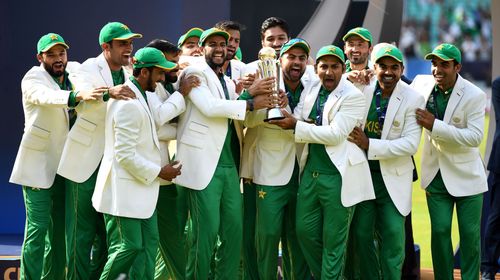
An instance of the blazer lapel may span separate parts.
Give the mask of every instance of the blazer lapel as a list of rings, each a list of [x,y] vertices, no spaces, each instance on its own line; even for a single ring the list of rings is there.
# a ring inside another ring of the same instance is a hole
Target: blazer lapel
[[[59,86],[55,80],[52,77],[45,69],[41,63],[40,67],[43,71],[43,74],[54,90],[61,90]],[[68,110],[67,108],[63,108],[61,109],[65,117],[67,123],[69,128],[69,119]]]
[[[319,81],[316,85],[311,88],[311,92],[305,96],[304,105],[302,112],[302,118],[307,121],[314,105],[316,99],[319,93],[319,91],[321,87],[321,83]]]
[[[401,87],[400,85],[403,81],[400,80],[396,86],[389,100],[388,106],[385,118],[382,132],[381,137],[382,139],[386,139],[387,136],[391,127],[396,114],[401,104],[404,99],[404,97],[401,91]]]
[[[156,125],[153,118],[150,110],[147,104],[147,103],[139,89],[129,80],[127,80],[125,84],[127,84],[134,92],[144,111],[145,110],[146,112],[149,120],[152,133],[152,137],[157,148],[159,148],[159,141],[157,136],[155,132],[156,132]]]
[[[322,119],[322,125],[328,125],[330,121],[329,116],[332,112],[331,111],[333,107],[339,100],[342,96],[344,89],[345,82],[342,78],[339,84],[335,90],[330,93],[324,107]]]
[[[456,83],[452,92],[446,108],[443,120],[445,123],[449,123],[452,116],[454,112],[465,92],[464,93],[465,86],[463,82],[463,79],[459,74]]]
[[[363,119],[362,128],[364,129],[365,124],[366,122],[373,98],[376,84],[377,80],[376,79],[370,83],[371,84],[365,87],[364,88],[362,92],[364,96],[365,100],[365,114]]]
[[[113,87],[113,81],[111,73],[111,71],[103,54],[100,54],[97,59],[98,63],[99,71],[101,77],[106,85],[106,86],[111,87]]]
[[[221,83],[220,84],[219,78],[213,70],[208,66],[206,66],[203,71],[204,71],[207,76],[208,81],[209,85],[210,83],[215,84],[219,97],[219,98],[224,99],[226,99]],[[214,94],[213,91],[212,94]]]

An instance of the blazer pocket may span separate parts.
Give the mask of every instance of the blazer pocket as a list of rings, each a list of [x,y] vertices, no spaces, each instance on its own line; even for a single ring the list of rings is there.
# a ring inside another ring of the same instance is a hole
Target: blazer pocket
[[[203,139],[198,138],[188,134],[184,134],[179,141],[183,144],[201,149],[203,148]]]
[[[137,179],[131,174],[128,171],[120,169],[118,170],[117,171],[117,177],[121,179],[132,180],[136,181]]]
[[[81,132],[81,130],[72,129],[69,134],[68,137],[74,141],[79,143],[85,146],[90,146],[92,142],[92,138],[84,133]]]
[[[348,155],[348,159],[350,166],[352,166],[360,164],[366,161],[366,159],[363,155],[355,153],[351,153]]]
[[[75,125],[77,125],[82,128],[90,132],[96,131],[95,130],[97,126],[95,123],[88,120],[84,118],[80,117],[79,121],[77,121]]]
[[[47,130],[39,127],[35,125],[34,125],[29,128],[24,137],[22,141],[22,146],[26,147],[26,148],[39,151],[43,151],[47,150],[50,135],[50,131]]]
[[[189,125],[189,129],[195,132],[202,134],[207,134],[209,127],[208,126],[197,122],[191,121]]]
[[[461,154],[453,154],[452,157],[454,163],[462,163],[474,161],[478,156],[477,154],[471,153],[463,153]]]
[[[412,172],[414,167],[413,164],[412,160],[408,161],[404,164],[400,165],[396,167],[396,173],[399,177],[400,176],[409,172]]]

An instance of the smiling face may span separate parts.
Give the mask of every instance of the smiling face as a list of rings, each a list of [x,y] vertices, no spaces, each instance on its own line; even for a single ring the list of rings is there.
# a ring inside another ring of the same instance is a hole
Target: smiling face
[[[277,57],[279,55],[281,48],[289,39],[287,34],[281,27],[277,26],[269,28],[261,35],[261,41],[262,47],[270,47],[274,49],[275,49]]]
[[[392,93],[403,73],[404,68],[401,62],[398,61],[391,57],[386,56],[379,59],[375,64],[375,74],[381,88],[383,92],[388,92]]]
[[[453,87],[457,79],[457,75],[461,69],[461,64],[456,63],[453,61],[446,61],[434,56],[432,59],[432,65],[431,70],[437,85],[443,90],[447,90]]]
[[[47,51],[37,55],[37,59],[42,64],[44,68],[51,76],[56,77],[60,77],[64,74],[67,63],[67,55],[66,48],[59,44],[54,46]]]
[[[115,71],[120,69],[123,66],[128,66],[133,49],[133,39],[128,39],[126,40],[113,40],[108,43],[103,43],[102,46],[104,53],[104,55],[111,69]]]
[[[167,60],[172,62],[176,64],[175,68],[169,71],[165,71],[165,81],[169,83],[175,83],[178,79],[178,74],[179,68],[178,64],[181,52],[163,52]]]
[[[240,31],[232,29],[230,29],[224,30],[230,34],[230,36],[228,42],[227,49],[227,53],[226,60],[231,60],[235,57],[236,51],[238,48],[240,44]]]
[[[223,36],[219,35],[212,35],[206,39],[202,48],[202,51],[205,57],[207,64],[213,69],[220,67],[224,64],[226,56],[227,51],[227,47],[226,40]]]
[[[345,43],[344,48],[344,52],[352,65],[360,65],[364,68],[368,62],[368,57],[372,49],[372,48],[368,42],[364,40],[360,37],[355,35],[351,35],[353,36],[348,37]]]
[[[187,56],[201,56],[202,54],[201,50],[199,46],[199,39],[201,38],[194,36],[187,38],[184,42],[181,47],[182,53],[182,55]]]
[[[339,58],[333,55],[327,55],[320,58],[319,59],[316,64],[315,69],[319,77],[324,88],[329,91],[333,91],[338,85],[342,77],[342,75],[345,71],[345,66]]]
[[[308,57],[306,52],[302,48],[298,47],[294,47],[290,49],[280,57],[280,60],[284,77],[285,82],[296,82],[300,80],[305,71],[307,63],[307,59]]]

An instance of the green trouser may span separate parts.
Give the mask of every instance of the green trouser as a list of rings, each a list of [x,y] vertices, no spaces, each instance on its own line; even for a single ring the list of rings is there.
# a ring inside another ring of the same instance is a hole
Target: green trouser
[[[454,263],[451,236],[452,218],[454,205],[456,205],[457,218],[460,238],[460,257],[461,275],[463,280],[478,279],[480,264],[480,228],[483,194],[461,197],[454,197],[448,193],[442,180],[440,172],[426,189],[428,207],[431,221],[431,249],[435,279],[453,279],[453,271]]]
[[[402,267],[405,256],[405,227],[404,229],[405,218],[397,209],[387,191],[382,176],[380,172],[371,172],[372,180],[374,187],[376,199],[362,202],[357,205],[351,227],[355,254],[359,261],[361,267],[357,267],[360,279],[401,279]],[[375,241],[379,242],[376,248]]]
[[[26,219],[24,241],[22,248],[20,279],[45,279],[54,280],[65,279],[65,267],[64,214],[65,180],[62,176],[56,175],[53,185],[48,189],[41,189],[23,186],[23,191],[26,213]]]
[[[259,279],[257,267],[257,259],[255,243],[255,235],[256,213],[256,189],[251,180],[244,180],[243,189],[243,262],[243,279],[248,280],[257,280]]]
[[[122,217],[104,214],[104,218],[106,223],[106,230],[108,238],[108,251],[109,253],[107,261],[100,279],[105,280],[113,280],[122,275],[128,275],[130,279],[154,279],[155,261],[159,241],[157,217],[156,211],[149,219],[138,219]]]
[[[185,230],[188,213],[187,209],[186,192],[185,188],[174,185],[160,186],[158,202],[156,207],[158,220],[159,240],[159,248],[156,260],[156,266],[155,279],[172,279],[176,280],[185,278],[186,258],[186,237]]]
[[[235,167],[227,167],[217,166],[211,181],[205,189],[201,190],[196,190],[188,189],[188,203],[190,214],[192,221],[192,230],[188,233],[191,244],[188,256],[186,278],[191,279],[203,280],[208,279],[211,256],[216,244],[218,233],[221,243],[216,254],[215,279],[237,279],[240,261],[242,242],[242,219],[243,213],[242,196],[240,192],[238,172]]]
[[[257,211],[255,232],[256,234],[255,241],[257,252],[257,262],[260,279],[277,279],[279,243],[281,237],[283,270],[286,279],[309,279],[310,273],[306,261],[297,240],[296,229],[296,221],[295,217],[296,211],[298,183],[298,168],[297,168],[288,184],[283,186],[266,186],[256,184],[256,203]]]
[[[66,209],[66,250],[67,272],[67,279],[99,279],[106,262],[107,254],[105,225],[102,213],[97,212],[93,207],[91,201],[97,177],[98,169],[83,183],[74,182],[70,180],[66,180],[66,199],[65,203]],[[101,244],[98,246],[93,248],[93,244]]]
[[[341,202],[341,191],[342,179],[340,174],[331,175],[323,174],[311,170],[306,167],[299,186],[297,199],[296,220],[296,228],[298,240],[308,265],[312,272],[315,279],[342,279],[349,227],[354,207],[344,207]]]

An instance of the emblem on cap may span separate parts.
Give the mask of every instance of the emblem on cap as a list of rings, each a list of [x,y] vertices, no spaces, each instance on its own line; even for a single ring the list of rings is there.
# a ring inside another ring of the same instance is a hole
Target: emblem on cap
[[[59,37],[55,34],[53,34],[50,36],[51,40],[57,40],[58,38]]]
[[[438,46],[437,45],[436,50],[442,50],[444,46],[442,44]]]
[[[121,28],[125,30],[129,30],[128,26],[124,24],[123,25],[122,23]]]
[[[390,53],[391,52],[393,48],[391,47],[386,47],[385,49],[385,53]]]

